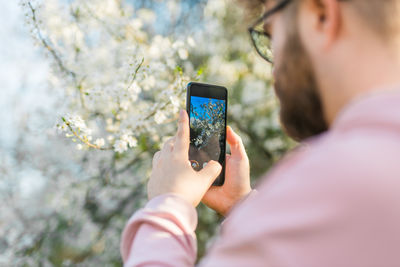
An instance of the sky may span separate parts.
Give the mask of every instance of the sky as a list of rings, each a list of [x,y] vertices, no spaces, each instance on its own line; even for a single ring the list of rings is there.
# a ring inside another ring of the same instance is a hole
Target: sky
[[[197,107],[197,110],[200,111],[201,105],[205,103],[209,103],[210,99],[212,103],[225,102],[224,100],[215,99],[211,98],[207,98],[195,96],[191,96],[191,105],[194,105],[192,106]],[[194,118],[194,114],[192,113],[190,114],[191,118],[193,116]]]

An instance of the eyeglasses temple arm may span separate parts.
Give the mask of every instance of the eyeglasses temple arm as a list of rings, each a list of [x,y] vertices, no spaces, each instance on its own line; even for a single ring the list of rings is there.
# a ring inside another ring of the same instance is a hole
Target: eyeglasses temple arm
[[[268,10],[247,29],[251,30],[257,25],[264,20],[269,16],[274,13],[278,11],[289,3],[292,0],[286,0],[282,1],[273,8],[269,10]]]

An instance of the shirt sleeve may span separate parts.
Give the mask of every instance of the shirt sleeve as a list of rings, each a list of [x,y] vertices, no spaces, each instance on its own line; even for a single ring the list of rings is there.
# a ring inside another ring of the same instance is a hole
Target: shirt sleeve
[[[137,211],[130,219],[124,229],[121,242],[121,254],[124,262],[124,266],[194,266],[197,254],[197,246],[196,237],[194,232],[197,225],[197,213],[195,208],[179,196],[174,194],[165,194],[156,197],[150,200],[145,207]],[[257,195],[257,190],[253,189],[247,196],[239,202],[242,203],[249,199],[251,199]],[[222,228],[227,219],[222,222]]]
[[[189,203],[179,196],[174,194],[165,194],[156,197],[150,200],[145,207],[137,211],[130,219],[123,230],[121,242],[121,253],[125,267],[126,266],[194,266],[197,253],[197,248],[196,237],[194,232],[197,225],[197,213],[195,208]]]

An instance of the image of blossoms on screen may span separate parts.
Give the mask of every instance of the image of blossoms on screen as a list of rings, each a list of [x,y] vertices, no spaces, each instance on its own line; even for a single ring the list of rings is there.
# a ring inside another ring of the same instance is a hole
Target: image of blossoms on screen
[[[224,132],[224,127],[225,121],[224,117],[225,109],[225,101],[216,99],[207,98],[192,96],[191,100],[190,111],[190,126],[192,130],[191,142],[195,145],[197,149],[207,146],[209,141],[213,136],[217,135],[221,142],[223,139],[222,133]]]

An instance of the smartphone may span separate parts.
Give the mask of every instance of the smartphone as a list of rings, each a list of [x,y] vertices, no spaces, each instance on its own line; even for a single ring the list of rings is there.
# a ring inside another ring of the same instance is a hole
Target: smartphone
[[[187,86],[187,94],[186,109],[189,116],[190,124],[190,136],[189,159],[194,170],[199,171],[211,160],[218,161],[222,166],[222,170],[220,174],[212,184],[216,186],[220,186],[224,185],[225,175],[226,135],[227,111],[227,88],[220,86],[194,82],[190,82]]]

